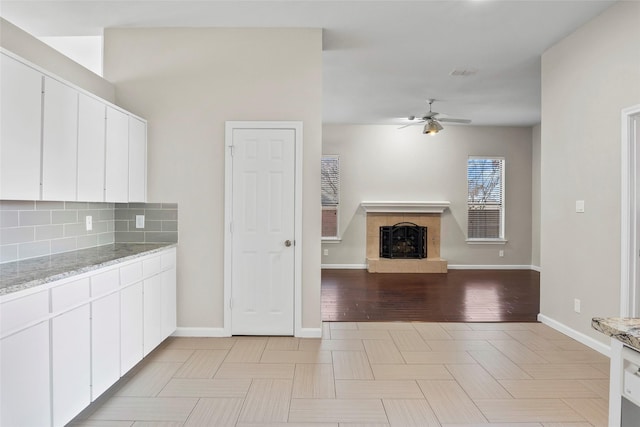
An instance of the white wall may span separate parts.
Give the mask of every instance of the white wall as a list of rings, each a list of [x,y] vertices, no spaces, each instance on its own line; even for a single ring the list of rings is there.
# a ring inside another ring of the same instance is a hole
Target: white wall
[[[304,126],[303,239],[303,291],[302,328],[317,328],[321,327],[320,308],[320,198],[322,35],[321,29],[106,29],[104,35],[104,76],[115,84],[117,103],[148,120],[148,201],[177,201],[179,206],[178,289],[178,327],[223,328],[224,132],[224,123],[228,120],[301,120]]]
[[[617,2],[599,16],[545,52],[542,59],[541,198],[541,314],[604,343],[609,339],[590,328],[591,318],[595,316],[615,316],[619,314],[620,264],[620,221],[621,109],[640,103],[640,2]],[[575,213],[575,200],[585,200],[585,213]],[[581,315],[573,312],[574,297],[581,300]]]
[[[323,249],[329,249],[329,256],[322,256],[322,265],[364,264],[366,256],[365,216],[359,206],[362,201],[451,201],[451,207],[442,217],[442,231],[441,256],[456,265],[531,265],[531,206],[532,202],[531,181],[532,129],[527,127],[507,127],[449,126],[435,136],[422,135],[420,125],[399,130],[394,126],[349,125],[324,125],[323,130],[323,154],[340,154],[341,180],[341,206],[340,229],[342,243],[323,243]],[[506,160],[505,194],[506,210],[506,246],[466,244],[467,224],[467,158],[471,155],[484,155],[503,156]],[[504,248],[505,256],[501,258],[497,253]]]
[[[110,102],[115,102],[115,88],[111,83],[77,63],[51,47],[7,21],[0,17],[0,46],[12,52],[58,76]]]
[[[540,191],[541,173],[541,125],[533,126],[532,133],[532,245],[531,264],[536,267],[540,267],[540,201],[541,195]]]

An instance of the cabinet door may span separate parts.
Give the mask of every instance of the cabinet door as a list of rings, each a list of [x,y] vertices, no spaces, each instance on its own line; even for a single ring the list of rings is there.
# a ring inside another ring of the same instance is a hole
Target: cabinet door
[[[161,275],[159,274],[144,280],[144,355],[146,355],[154,349],[162,340],[161,329],[162,331],[162,317],[161,313],[162,307],[162,284]]]
[[[128,202],[128,129],[128,115],[107,105],[106,124],[106,143],[105,188],[105,201],[110,202]]]
[[[47,426],[51,425],[50,396],[49,339],[49,322],[43,322],[10,336],[0,340],[0,426]]]
[[[130,116],[129,117],[129,202],[146,202],[146,129],[147,131],[146,123]]]
[[[94,301],[91,305],[92,316],[91,325],[92,340],[91,344],[92,354],[92,374],[91,401],[96,399],[120,378],[120,296],[117,292]]]
[[[139,282],[135,284],[123,289],[120,294],[120,302],[121,306],[120,317],[121,356],[120,373],[122,376],[127,372],[143,358],[143,283]]]
[[[76,186],[77,158],[78,112],[78,92],[70,87],[45,76],[44,92],[43,135],[42,154],[43,158],[42,179],[42,200],[76,200],[77,196]]]
[[[53,426],[64,426],[90,403],[90,367],[91,359],[90,350],[91,346],[90,337],[90,308],[87,304],[52,319],[52,378]]]
[[[40,200],[41,158],[42,100],[42,74],[23,64],[3,54],[0,54],[0,199],[27,200]]]
[[[78,200],[85,201],[104,201],[105,170],[105,114],[106,106],[100,101],[80,93],[79,98],[78,125],[78,175],[77,180]]]
[[[161,314],[162,318],[161,333],[162,339],[164,339],[171,335],[176,329],[176,278],[176,270],[174,266],[172,269],[165,271],[161,274],[162,286],[162,307]]]

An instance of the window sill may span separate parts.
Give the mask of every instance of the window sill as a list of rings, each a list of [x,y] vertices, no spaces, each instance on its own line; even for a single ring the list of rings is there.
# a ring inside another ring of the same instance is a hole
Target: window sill
[[[321,243],[341,243],[341,237],[337,236],[339,237],[322,237],[321,239]]]
[[[466,239],[467,244],[472,244],[470,245],[479,244],[484,244],[503,245],[505,244],[509,241],[505,239],[489,239],[474,238],[470,239]]]

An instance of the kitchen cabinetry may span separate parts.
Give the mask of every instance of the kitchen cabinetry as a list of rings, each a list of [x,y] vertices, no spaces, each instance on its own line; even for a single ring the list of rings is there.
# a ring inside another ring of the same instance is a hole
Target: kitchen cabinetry
[[[146,201],[146,142],[147,138],[146,133],[146,123],[133,117],[129,116],[129,143],[128,162],[129,160],[128,181],[129,186],[128,199],[131,202],[142,202]]]
[[[146,202],[146,122],[107,102],[28,63],[1,52],[0,56],[1,100],[0,119],[1,125],[0,152],[0,199],[129,202]]]
[[[105,200],[104,190],[105,170],[105,122],[106,106],[101,102],[80,92],[79,97],[78,120],[78,153],[77,176],[77,200],[100,202]]]
[[[50,402],[50,378],[49,323],[48,319],[49,305],[48,290],[3,302],[0,306],[0,426],[46,426],[50,424],[51,409]]]
[[[175,295],[175,269],[175,248],[169,248],[125,262],[43,285],[44,290],[29,289],[0,297],[0,426],[61,426],[67,423],[115,382],[175,330],[175,307],[169,307],[164,295]]]
[[[111,107],[107,107],[106,122],[106,160],[105,193],[106,201],[115,202],[128,202],[128,182],[129,178],[128,169],[128,157],[129,153],[128,144],[128,116],[122,112]]]
[[[78,111],[78,92],[71,88],[49,77],[44,77],[44,102],[42,144],[42,200],[76,200],[77,163]]]
[[[42,74],[10,57],[3,54],[0,58],[0,124],[0,192],[0,199],[20,199],[35,200],[40,198],[41,129],[42,107]]]

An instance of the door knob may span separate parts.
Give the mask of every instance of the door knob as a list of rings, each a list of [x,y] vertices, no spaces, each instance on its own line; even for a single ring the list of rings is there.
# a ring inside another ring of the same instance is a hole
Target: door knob
[[[292,244],[291,240],[287,240],[284,242],[286,247],[290,247]]]

